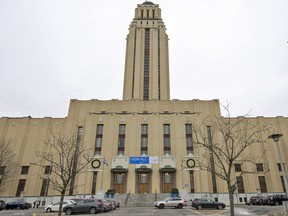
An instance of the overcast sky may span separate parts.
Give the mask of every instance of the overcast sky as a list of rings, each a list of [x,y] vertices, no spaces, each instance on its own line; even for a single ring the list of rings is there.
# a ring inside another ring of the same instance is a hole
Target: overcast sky
[[[67,117],[70,99],[86,100],[93,99],[107,100],[114,99],[122,99],[126,42],[129,26],[134,16],[134,9],[145,0],[123,0],[0,0],[0,117],[20,117],[29,115],[33,117]],[[170,83],[171,99],[189,100],[194,99],[208,100],[219,99],[221,104],[231,103],[231,111],[233,116],[243,115],[250,111],[250,116],[288,116],[288,0],[158,0],[153,2],[159,5],[162,10],[162,18],[166,26],[169,39],[170,69]]]

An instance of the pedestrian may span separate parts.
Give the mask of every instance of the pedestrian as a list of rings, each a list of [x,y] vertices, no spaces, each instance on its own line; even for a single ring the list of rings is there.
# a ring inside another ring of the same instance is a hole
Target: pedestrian
[[[33,203],[33,208],[35,208],[36,202],[35,200]]]

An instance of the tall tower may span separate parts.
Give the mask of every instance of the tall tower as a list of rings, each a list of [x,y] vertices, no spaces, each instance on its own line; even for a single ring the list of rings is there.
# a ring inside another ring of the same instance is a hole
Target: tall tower
[[[123,100],[130,100],[134,99],[141,100],[170,100],[169,66],[168,41],[168,35],[167,37],[165,26],[161,18],[161,10],[158,4],[155,4],[149,1],[145,1],[144,3],[138,4],[135,10],[135,16],[129,28],[129,33],[127,37],[126,51],[125,70],[123,96]]]

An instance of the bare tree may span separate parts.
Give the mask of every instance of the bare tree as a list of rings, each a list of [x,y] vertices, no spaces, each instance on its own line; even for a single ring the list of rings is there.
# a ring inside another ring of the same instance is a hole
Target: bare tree
[[[86,149],[84,144],[81,135],[73,136],[66,138],[59,134],[55,135],[52,131],[50,138],[44,141],[44,151],[40,152],[35,152],[39,160],[33,164],[44,168],[48,166],[51,166],[48,182],[50,188],[57,191],[61,194],[60,202],[59,211],[58,215],[61,216],[62,206],[65,194],[68,189],[74,188],[75,176],[83,170],[90,161],[88,154],[88,149]]]
[[[10,145],[10,141],[6,142],[6,141],[1,139],[0,142],[0,192],[4,192],[7,187],[6,187],[9,182],[13,177],[16,163],[15,162],[16,157]]]
[[[208,117],[200,123],[199,127],[194,127],[193,132],[193,140],[201,155],[201,161],[199,161],[200,170],[205,170],[211,172],[212,179],[216,180],[217,177],[225,181],[227,185],[227,189],[229,193],[230,211],[231,216],[234,216],[234,193],[238,186],[243,185],[243,175],[250,173],[255,173],[257,161],[261,160],[268,147],[265,147],[265,142],[268,135],[265,135],[265,140],[261,139],[267,130],[266,125],[259,126],[251,122],[251,119],[247,118],[247,115],[242,117],[232,118],[229,111],[229,105],[223,108],[228,113],[227,117],[215,116],[213,118]],[[257,155],[250,151],[253,145],[261,145],[262,152]],[[236,176],[234,172],[235,164],[240,166]],[[216,184],[212,186],[217,190]]]

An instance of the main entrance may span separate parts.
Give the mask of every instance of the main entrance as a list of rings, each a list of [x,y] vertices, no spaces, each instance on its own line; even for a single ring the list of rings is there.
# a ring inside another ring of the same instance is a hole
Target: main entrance
[[[137,177],[138,183],[138,193],[149,193],[150,191],[150,174],[149,172],[143,173],[145,172],[138,172],[138,179]]]
[[[120,193],[121,194],[126,192],[126,173],[122,172],[124,173],[114,173],[113,181],[114,187],[116,193]]]
[[[174,189],[175,187],[175,172],[167,171],[163,171],[161,177],[162,193],[170,193],[173,187]]]

